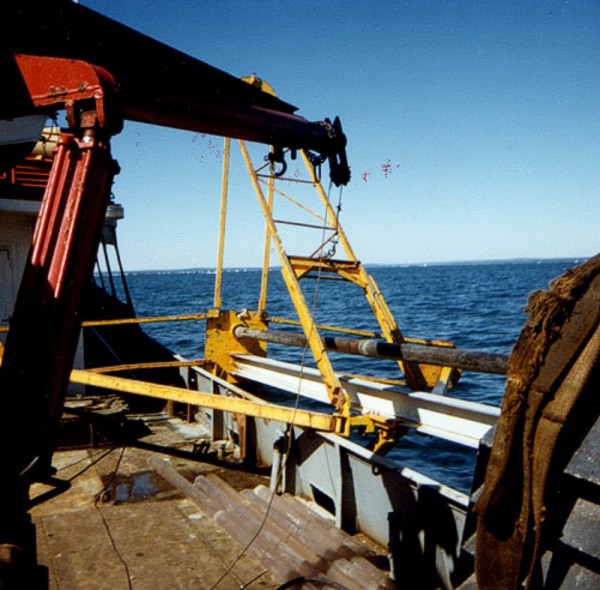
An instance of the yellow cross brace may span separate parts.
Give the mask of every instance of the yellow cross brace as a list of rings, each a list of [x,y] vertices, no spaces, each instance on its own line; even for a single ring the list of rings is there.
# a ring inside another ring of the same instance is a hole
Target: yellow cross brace
[[[235,413],[292,424],[297,426],[330,432],[339,432],[343,430],[341,422],[343,417],[278,406],[271,404],[209,393],[192,391],[187,389],[125,378],[100,374],[89,371],[76,369],[71,372],[71,382],[83,384],[120,392],[157,398]]]

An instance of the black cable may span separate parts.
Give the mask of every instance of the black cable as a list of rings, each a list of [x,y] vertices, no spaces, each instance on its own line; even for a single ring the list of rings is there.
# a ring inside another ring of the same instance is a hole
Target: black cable
[[[126,447],[122,445],[120,454],[114,469],[111,475],[109,480],[99,492],[96,497],[96,501],[100,500],[105,501],[106,496],[104,495],[106,494],[116,478],[121,463],[123,458]],[[111,451],[115,449],[119,447],[114,447]],[[108,454],[110,453],[106,453],[105,456]]]
[[[68,482],[71,482],[93,466],[100,461],[117,449],[118,447],[115,446],[110,448],[110,449],[95,456],[91,462],[77,473],[67,479]],[[70,468],[79,463],[90,458],[86,457],[81,460],[75,462],[68,466],[64,467],[59,470],[60,471]]]
[[[29,507],[30,509],[54,498],[69,490],[73,481],[82,474],[115,450],[118,447],[111,447],[108,451],[102,452],[96,455],[91,462],[78,472],[65,480],[55,477],[49,477],[39,482],[54,487],[29,500]],[[86,456],[81,459],[59,469],[57,473],[73,467],[81,462],[89,460],[90,456]]]
[[[127,578],[128,590],[133,590],[132,580],[128,565],[118,549],[107,522],[98,504],[103,499],[116,478],[126,447],[123,446],[114,470],[108,482],[97,495],[94,504],[95,508],[99,515],[106,531],[115,554],[123,566]]]
[[[312,317],[307,342],[303,349],[300,365],[300,371],[295,403],[293,409],[294,413],[291,420],[286,429],[285,438],[288,443],[284,453],[282,465],[277,477],[277,481],[266,508],[264,516],[257,530],[233,561],[210,588],[210,590],[215,590],[228,575],[232,573],[234,568],[250,548],[262,531],[270,514],[278,485],[284,471],[290,449],[289,441],[294,424],[295,414],[299,407],[301,382],[305,367],[306,355],[310,347],[309,342],[313,331],[316,327],[315,314],[317,307],[322,274],[322,265],[319,265],[315,290],[313,297],[311,313]],[[314,578],[315,583],[324,582],[336,590],[348,590],[347,588],[323,578]],[[341,198],[342,192],[340,188],[336,218],[336,232],[339,221],[339,213],[341,209]],[[327,207],[323,218],[324,222],[322,236],[322,244],[325,240],[325,232],[327,228]],[[264,572],[239,588],[243,589],[248,587],[264,575]],[[332,182],[330,181],[327,194],[328,203],[332,188]],[[321,251],[319,258],[322,262],[326,258]],[[271,160],[271,171],[273,174],[273,164]],[[284,585],[279,590],[289,587]],[[335,252],[335,243],[332,254]]]

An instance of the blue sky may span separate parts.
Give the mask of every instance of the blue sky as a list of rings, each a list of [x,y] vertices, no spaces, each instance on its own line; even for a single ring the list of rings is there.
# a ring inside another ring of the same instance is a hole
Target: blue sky
[[[83,4],[239,77],[255,72],[271,84],[281,98],[299,107],[299,113],[311,121],[339,115],[346,131],[353,180],[343,191],[342,222],[359,258],[367,263],[411,263],[532,257],[588,257],[600,250],[600,2],[455,2],[242,0],[172,2],[132,0],[117,2],[81,0]],[[127,122],[124,132],[113,140],[113,153],[123,168],[113,190],[127,212],[120,231],[121,252],[128,269],[184,268],[214,265],[219,209],[221,139]],[[232,178],[232,210],[225,261],[228,266],[260,266],[263,228],[247,176],[240,165]]]

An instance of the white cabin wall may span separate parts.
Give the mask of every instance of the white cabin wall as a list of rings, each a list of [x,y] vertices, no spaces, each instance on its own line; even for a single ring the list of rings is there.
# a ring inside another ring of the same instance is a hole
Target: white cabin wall
[[[12,312],[31,243],[35,221],[35,214],[29,212],[25,213],[16,211],[4,211],[0,216],[0,322],[4,323],[9,321]]]
[[[39,204],[26,201],[0,199],[0,325],[7,325],[11,317],[23,273],[28,256],[33,235]],[[80,335],[74,364],[75,368],[84,368],[83,339]],[[83,394],[85,390],[84,386],[70,384],[69,394]],[[0,340],[3,344],[6,340],[6,332],[0,332]]]

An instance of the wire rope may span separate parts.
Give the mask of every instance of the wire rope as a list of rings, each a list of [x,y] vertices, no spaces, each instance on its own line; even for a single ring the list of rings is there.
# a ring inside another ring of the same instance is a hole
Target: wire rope
[[[123,446],[112,474],[109,480],[100,491],[95,498],[94,506],[99,515],[105,529],[114,552],[116,556],[123,566],[125,574],[127,578],[127,584],[128,590],[133,590],[132,577],[127,563],[118,548],[115,540],[111,532],[110,527],[102,511],[98,505],[99,501],[105,501],[106,494],[115,480],[117,475],[127,446]]]
[[[292,418],[288,424],[284,436],[285,444],[281,466],[279,470],[262,520],[256,531],[232,562],[216,581],[208,590],[215,590],[228,575],[247,552],[263,530],[269,516],[282,476],[285,471],[290,450],[289,438],[294,425],[295,413],[298,409],[301,395],[301,387],[306,361],[306,355],[309,347],[308,343],[316,326],[315,317],[318,301],[319,288],[321,283],[322,273],[322,265],[320,264],[318,269],[315,290],[313,297],[311,312],[311,322],[307,338],[307,342],[303,348],[301,357],[298,384],[293,411]],[[239,590],[244,590],[263,576],[264,572],[241,586]],[[324,241],[327,228],[327,206],[324,205],[325,209],[322,236]],[[333,184],[330,180],[327,196],[328,202]],[[319,257],[321,263],[325,257],[321,249]],[[336,216],[336,225],[341,205],[338,203],[338,212]]]

